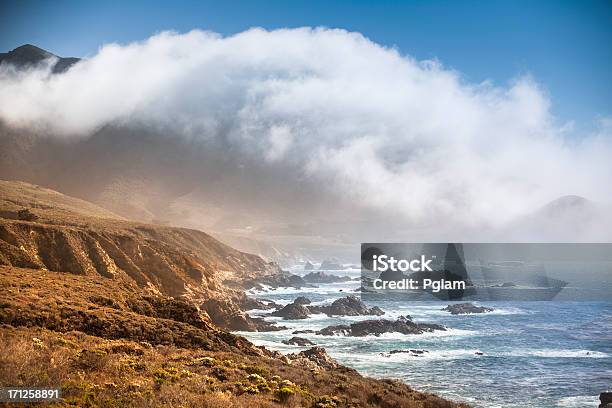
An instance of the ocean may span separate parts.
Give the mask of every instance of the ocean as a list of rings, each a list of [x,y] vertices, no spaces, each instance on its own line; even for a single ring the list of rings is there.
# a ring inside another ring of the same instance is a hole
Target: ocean
[[[365,316],[331,318],[323,314],[315,314],[304,320],[284,320],[274,317],[264,317],[269,321],[275,321],[290,329],[274,332],[238,332],[256,344],[285,353],[296,352],[308,348],[282,344],[281,341],[295,336],[304,337],[321,346],[335,359],[367,376],[400,379],[415,389],[440,395],[452,400],[465,402],[477,407],[598,407],[599,393],[612,388],[612,302],[537,301],[533,302],[474,302],[480,305],[494,307],[493,312],[483,314],[453,315],[441,310],[449,302],[397,302],[387,301],[367,301],[368,306],[378,306],[386,312],[381,318],[393,319],[408,314],[417,322],[429,322],[445,325],[449,330],[417,335],[404,335],[396,333],[362,337],[323,336],[310,333],[293,335],[292,331],[310,329],[317,330],[333,324],[345,324],[379,317]],[[248,292],[251,296],[284,304],[290,303],[298,296],[306,296],[315,304],[327,304],[338,298],[359,293],[353,291],[360,286],[359,280],[332,284],[319,284],[317,288],[282,288]],[[404,353],[388,354],[393,349],[410,349],[427,350],[418,355]],[[271,310],[252,310],[251,316],[267,316]]]

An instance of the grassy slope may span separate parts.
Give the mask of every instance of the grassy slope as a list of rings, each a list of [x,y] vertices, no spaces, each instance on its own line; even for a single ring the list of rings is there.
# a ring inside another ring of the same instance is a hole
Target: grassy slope
[[[402,383],[364,378],[353,370],[335,364],[295,357],[290,358],[256,347],[245,339],[217,328],[197,305],[196,294],[201,300],[228,290],[220,279],[266,272],[267,264],[256,257],[238,252],[197,231],[144,225],[125,221],[93,205],[24,183],[0,183],[0,264],[0,321],[0,386],[62,386],[64,398],[60,405],[121,407],[176,406],[244,407],[287,406],[324,407],[452,407],[452,403],[431,395],[414,391]],[[20,219],[19,211],[28,208],[27,220]],[[173,291],[186,295],[172,297]],[[179,284],[168,286],[168,279]]]

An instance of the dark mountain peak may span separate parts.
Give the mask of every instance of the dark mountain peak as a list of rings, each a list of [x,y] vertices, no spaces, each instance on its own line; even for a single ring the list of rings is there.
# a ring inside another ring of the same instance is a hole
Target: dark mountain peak
[[[42,58],[47,58],[55,55],[43,49],[38,47],[31,44],[25,44],[18,47],[9,52],[9,54],[22,56],[26,56]]]
[[[0,53],[0,64],[11,64],[18,68],[27,68],[36,65],[49,58],[58,58],[52,69],[52,73],[59,73],[64,72],[75,63],[80,60],[77,58],[65,58],[59,57],[52,53],[31,44],[25,44],[5,53]]]
[[[7,53],[1,54],[2,62],[6,62],[11,63],[17,66],[23,66],[32,64],[36,64],[48,58],[55,57],[55,55],[31,44],[26,44],[18,47]]]

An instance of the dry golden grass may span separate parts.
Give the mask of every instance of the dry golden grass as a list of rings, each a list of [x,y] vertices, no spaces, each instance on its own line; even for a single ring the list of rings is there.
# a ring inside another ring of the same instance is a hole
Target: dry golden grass
[[[341,407],[451,407],[456,405],[435,396],[418,392],[399,382],[369,379],[346,367],[331,369],[311,369],[290,361],[277,354],[257,348],[245,339],[220,330],[200,319],[197,310],[187,302],[160,296],[152,297],[134,287],[111,280],[100,283],[99,278],[8,267],[0,267],[0,284],[4,289],[0,296],[0,375],[1,386],[61,387],[64,399],[60,405],[103,407],[202,407],[256,407],[277,406],[326,408]]]
[[[300,362],[255,346],[245,339],[219,329],[226,319],[235,317],[244,294],[240,289],[227,287],[224,280],[252,279],[266,273],[278,273],[278,269],[256,256],[238,252],[200,231],[154,226],[126,221],[94,205],[28,183],[0,182],[0,350],[0,386],[43,387],[62,387],[62,400],[55,406],[102,407],[283,407],[346,408],[350,407],[423,408],[454,407],[458,405],[435,396],[415,391],[399,381],[369,379],[346,367],[324,367]],[[215,310],[215,317],[205,314],[206,302],[223,301]]]
[[[379,381],[363,378],[350,370],[312,372],[288,365],[277,359],[244,356],[236,353],[212,352],[168,346],[158,346],[123,340],[109,340],[86,335],[80,332],[60,333],[38,328],[16,328],[4,326],[0,329],[0,386],[61,387],[63,400],[55,406],[106,407],[303,407],[323,408],[372,406],[385,407],[451,407],[455,405],[436,397],[413,391],[401,383],[390,381]]]

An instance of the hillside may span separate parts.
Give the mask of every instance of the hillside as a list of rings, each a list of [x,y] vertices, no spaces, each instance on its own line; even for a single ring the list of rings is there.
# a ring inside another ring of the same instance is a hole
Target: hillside
[[[243,253],[225,245],[201,231],[150,225],[128,221],[95,205],[28,183],[2,181],[0,188],[0,265],[20,267],[98,277],[105,280],[133,283],[149,292],[168,296],[183,297],[202,306],[203,310],[210,312],[213,323],[232,329],[254,330],[253,321],[240,312],[239,304],[246,300],[242,291],[227,287],[226,283],[238,282],[268,275],[282,274],[279,268],[254,255]]]
[[[237,326],[243,329],[258,327],[239,310],[245,299],[239,282],[260,277],[282,275],[282,271],[257,257],[234,250],[202,232],[188,229],[154,226],[128,221],[92,204],[31,184],[19,182],[0,182],[0,285],[3,289],[0,296],[0,386],[62,387],[62,400],[57,406],[151,407],[155,406],[256,407],[453,407],[457,405],[432,395],[418,392],[399,382],[366,378],[334,361],[319,347],[286,356],[255,346],[245,339],[227,332],[217,326]]]
[[[99,277],[85,276],[11,267],[0,267],[0,284],[3,288],[0,305],[0,386],[61,387],[63,401],[56,406],[105,407],[281,407],[314,407],[318,408],[363,407],[452,407],[456,405],[435,396],[418,392],[397,381],[381,381],[363,377],[353,370],[339,365],[320,349],[286,356],[254,346],[245,339],[220,330],[203,320],[194,306],[183,300],[149,295],[138,291],[135,287],[112,281],[101,281]]]

